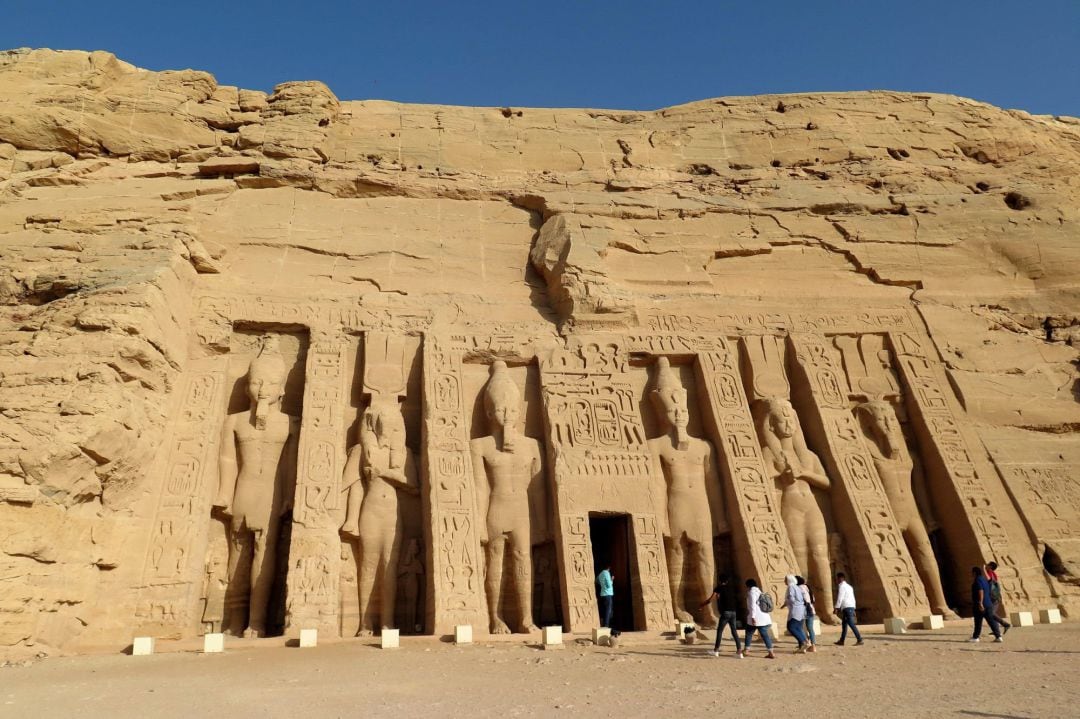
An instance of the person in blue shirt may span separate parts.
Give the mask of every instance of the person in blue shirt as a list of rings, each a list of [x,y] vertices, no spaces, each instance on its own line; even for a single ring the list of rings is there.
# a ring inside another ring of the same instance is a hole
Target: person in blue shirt
[[[995,638],[994,642],[999,643],[1003,641],[998,621],[994,612],[994,602],[991,596],[991,586],[983,568],[979,566],[973,566],[971,571],[973,579],[971,590],[971,596],[973,609],[974,631],[970,642],[979,642],[983,621],[987,622]]]
[[[597,577],[599,605],[601,618],[601,626],[610,628],[613,609],[613,577],[610,571],[610,565],[604,565],[604,567]]]

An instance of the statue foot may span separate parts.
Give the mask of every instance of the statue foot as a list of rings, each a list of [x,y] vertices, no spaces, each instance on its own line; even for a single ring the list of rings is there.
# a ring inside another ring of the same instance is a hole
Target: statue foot
[[[840,624],[840,619],[836,615],[830,614],[815,614],[823,624],[830,625],[834,626]]]
[[[247,639],[258,638],[263,638],[265,635],[265,631],[263,628],[255,627],[248,627],[243,633],[243,637]]]
[[[511,631],[507,625],[500,619],[493,620],[490,625],[490,634],[510,634]]]
[[[676,619],[681,622],[694,623],[694,619],[691,614],[684,610],[678,610],[674,613],[676,614]]]
[[[709,630],[717,629],[716,628],[718,625],[718,621],[715,617],[711,617],[705,616],[699,624],[699,628]]]
[[[933,608],[933,612],[942,616],[944,620],[956,620],[960,619],[959,615],[946,606],[942,607],[937,607]]]
[[[370,629],[366,629],[362,628],[357,631],[355,637],[374,637],[374,632]]]
[[[528,634],[537,633],[541,630],[532,623],[527,623],[529,624],[524,624],[519,627],[517,633]]]

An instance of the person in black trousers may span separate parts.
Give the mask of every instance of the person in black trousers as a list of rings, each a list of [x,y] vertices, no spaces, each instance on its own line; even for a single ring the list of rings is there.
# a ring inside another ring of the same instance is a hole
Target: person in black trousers
[[[726,626],[730,627],[736,646],[737,654],[741,653],[741,644],[736,625],[737,597],[735,585],[728,575],[722,573],[713,592],[700,606],[703,608],[708,605],[710,601],[716,600],[719,620],[717,627],[714,648],[711,652],[712,656],[719,656],[719,651],[722,635]]]

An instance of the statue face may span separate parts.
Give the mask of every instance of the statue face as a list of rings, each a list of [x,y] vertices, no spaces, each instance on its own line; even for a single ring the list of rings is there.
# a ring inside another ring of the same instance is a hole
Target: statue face
[[[795,414],[793,408],[787,402],[777,402],[772,405],[770,416],[770,424],[773,432],[779,437],[783,439],[789,438],[793,436],[795,432],[796,424]]]
[[[283,395],[284,387],[283,379],[274,373],[253,371],[249,374],[248,389],[248,395],[254,406],[263,403],[269,403],[273,404],[279,402]]]
[[[900,429],[898,421],[890,405],[880,401],[873,401],[862,405],[869,425],[876,437],[884,446],[884,451],[890,455],[894,454],[898,451],[900,434]]]
[[[399,412],[393,410],[389,411],[384,410],[379,413],[375,419],[375,432],[381,447],[388,448],[399,447],[405,445],[405,430],[403,418]]]
[[[664,418],[670,427],[680,430],[684,430],[688,427],[689,416],[686,391],[677,389],[667,392],[658,392],[659,404]]]
[[[487,414],[489,421],[503,429],[515,429],[520,415],[519,401],[509,392],[499,392],[490,398],[487,409]]]

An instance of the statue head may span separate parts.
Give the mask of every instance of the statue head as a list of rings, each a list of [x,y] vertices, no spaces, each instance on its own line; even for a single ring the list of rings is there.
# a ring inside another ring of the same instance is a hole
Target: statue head
[[[489,422],[499,427],[503,432],[504,436],[515,434],[520,413],[521,394],[515,382],[510,376],[506,363],[498,359],[491,365],[490,377],[484,392],[484,402],[485,412]]]
[[[667,432],[674,428],[679,449],[687,449],[689,445],[689,436],[687,430],[689,419],[686,389],[682,385],[678,376],[672,368],[668,357],[658,357],[653,390],[649,394],[659,419]]]
[[[765,400],[767,415],[767,428],[777,437],[781,439],[793,438],[797,429],[797,416],[790,402],[783,398],[770,398]]]
[[[366,409],[363,416],[361,428],[362,442],[366,439],[382,448],[391,450],[391,466],[399,467],[403,464],[399,457],[401,449],[405,446],[406,438],[406,431],[404,419],[400,407],[396,401],[376,398]]]
[[[903,441],[899,423],[892,405],[887,401],[875,399],[857,405],[856,410],[870,436],[878,445],[885,456],[890,458],[895,457],[899,454]]]
[[[259,429],[265,429],[267,418],[272,407],[279,404],[284,393],[286,370],[285,364],[278,350],[278,342],[275,336],[267,335],[263,340],[258,356],[251,362],[248,373],[248,394],[255,413],[255,426]]]

